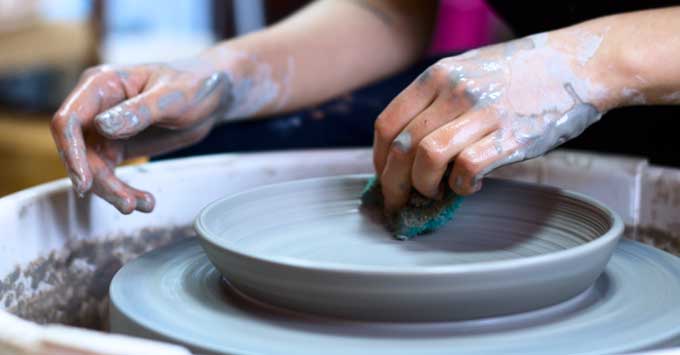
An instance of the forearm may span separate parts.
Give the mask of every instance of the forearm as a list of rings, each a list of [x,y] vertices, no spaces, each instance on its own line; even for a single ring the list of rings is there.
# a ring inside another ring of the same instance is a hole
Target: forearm
[[[434,2],[323,0],[315,3],[280,23],[262,31],[224,42],[204,53],[201,57],[210,62],[213,68],[226,71],[231,76],[235,86],[232,101],[232,107],[226,115],[227,119],[264,115],[291,110],[320,102],[399,70],[419,57],[429,42],[431,29],[434,19]]]
[[[591,59],[583,66],[594,82],[603,83],[606,94],[596,103],[602,111],[621,106],[647,104],[680,104],[680,39],[680,7],[667,8],[614,15],[590,21],[554,32],[553,36],[563,41],[580,41],[579,34],[594,34],[596,38],[586,45],[582,49],[595,49]]]

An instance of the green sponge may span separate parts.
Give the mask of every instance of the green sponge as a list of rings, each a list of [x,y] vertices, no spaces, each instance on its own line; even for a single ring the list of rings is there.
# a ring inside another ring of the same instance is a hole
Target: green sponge
[[[442,199],[438,200],[434,200],[424,196],[417,191],[413,190],[406,205],[391,216],[386,216],[386,223],[389,230],[393,233],[394,237],[400,240],[407,240],[424,233],[430,232],[441,227],[453,218],[454,213],[462,203],[463,197],[455,194],[448,186]],[[383,196],[381,187],[376,177],[372,177],[364,189],[361,196],[362,205],[368,208],[378,208],[383,209]]]

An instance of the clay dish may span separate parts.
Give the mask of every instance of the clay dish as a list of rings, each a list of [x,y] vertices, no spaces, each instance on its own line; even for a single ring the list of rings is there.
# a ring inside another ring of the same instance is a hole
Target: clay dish
[[[396,241],[385,229],[376,215],[360,207],[359,196],[368,178],[367,174],[296,181],[261,187],[217,200],[203,209],[194,223],[201,243],[210,260],[232,286],[242,294],[271,305],[313,314],[358,320],[423,322],[465,320],[507,315],[540,309],[571,299],[588,289],[603,271],[623,231],[622,220],[611,209],[584,195],[551,187],[494,179],[485,180],[483,190],[465,200],[452,221],[439,231],[407,241]]]

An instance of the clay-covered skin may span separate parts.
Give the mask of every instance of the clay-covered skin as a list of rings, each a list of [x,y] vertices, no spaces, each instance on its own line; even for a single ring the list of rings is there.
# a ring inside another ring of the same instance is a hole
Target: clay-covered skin
[[[547,33],[542,33],[500,44],[473,50],[460,55],[443,59],[428,69],[392,101],[376,120],[374,146],[374,164],[383,188],[386,209],[394,211],[405,204],[412,187],[431,199],[439,196],[445,183],[462,196],[473,193],[482,188],[482,178],[497,167],[541,155],[580,134],[610,109],[621,106],[651,104],[680,104],[680,67],[674,59],[680,49],[678,38],[680,6],[604,17]],[[452,164],[447,181],[442,181],[445,173]]]
[[[142,65],[118,68],[103,66],[88,71],[57,113],[52,124],[53,135],[77,192],[83,194],[91,190],[116,206],[121,212],[150,211],[154,204],[152,195],[132,188],[115,177],[113,168],[124,159],[169,151],[198,141],[220,120],[261,116],[314,105],[390,74],[414,62],[427,48],[436,18],[437,1],[317,0],[283,22],[264,30],[222,43],[195,59],[177,63]],[[680,104],[679,26],[680,6],[603,17],[563,29],[472,51],[439,61],[393,100],[377,119],[373,162],[382,182],[386,209],[396,209],[405,203],[412,188],[431,198],[441,195],[441,182],[448,165],[454,164],[447,182],[458,194],[469,194],[481,188],[481,177],[498,166],[538,156],[581,133],[611,107],[635,104]]]
[[[570,36],[575,37],[574,43],[564,43],[551,35],[545,33],[467,52],[461,55],[443,59],[428,69],[387,107],[376,122],[374,149],[375,166],[385,190],[386,206],[393,209],[403,205],[412,186],[424,195],[435,198],[442,189],[441,181],[451,162],[455,162],[447,182],[455,192],[466,195],[481,189],[481,178],[496,167],[538,156],[576,136],[601,117],[609,88],[591,75],[586,66],[598,49],[606,30],[591,32],[573,30]]]
[[[121,67],[101,66],[87,70],[76,87],[56,114],[52,122],[53,137],[77,192],[82,195],[91,190],[112,204],[121,212],[127,214],[134,211],[149,212],[154,209],[154,198],[150,193],[133,188],[115,176],[114,168],[123,161],[132,158],[159,154],[192,144],[202,139],[216,122],[250,116],[266,106],[275,104],[280,95],[281,85],[273,79],[271,68],[244,53],[221,48],[211,51],[210,59],[198,58],[179,62]],[[217,70],[212,62],[233,63],[229,70]]]
[[[259,117],[315,105],[396,71],[414,61],[427,46],[435,17],[436,1],[400,1],[362,0],[352,1],[318,0],[274,26],[220,43],[194,58],[179,62],[116,67],[104,66],[88,70],[56,114],[52,126],[53,136],[77,192],[81,195],[91,191],[104,198],[125,214],[136,210],[147,212],[154,207],[154,199],[149,193],[132,188],[115,177],[114,167],[123,160],[142,155],[155,155],[182,147],[197,141],[207,134],[212,126],[221,121]]]

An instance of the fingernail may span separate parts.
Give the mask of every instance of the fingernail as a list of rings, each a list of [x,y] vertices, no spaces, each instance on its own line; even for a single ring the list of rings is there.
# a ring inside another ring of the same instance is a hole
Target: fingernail
[[[114,134],[120,130],[124,125],[124,118],[117,112],[112,112],[114,109],[101,113],[95,117],[95,121],[96,121],[100,129],[105,133],[110,134]]]
[[[78,175],[71,173],[69,173],[69,177],[72,182],[73,189],[80,198],[83,198],[85,194],[86,190],[83,181]]]
[[[474,192],[481,190],[482,186],[482,178],[476,178],[478,177],[474,178],[473,188]]]
[[[136,203],[136,209],[141,212],[146,212],[146,213],[150,212],[154,209],[155,201],[154,197],[152,195],[148,194],[141,198],[137,198]]]
[[[412,138],[410,132],[404,131],[397,136],[393,142],[393,146],[401,152],[403,153],[407,153],[410,151],[412,144]]]
[[[122,104],[100,114],[95,117],[95,121],[100,132],[113,138],[127,138],[136,133],[140,129],[140,125],[148,124],[151,119],[151,111],[144,105],[139,106],[136,111],[124,104]]]
[[[131,197],[125,196],[117,196],[111,199],[111,203],[123,214],[131,214],[135,209],[137,204],[135,200]]]

